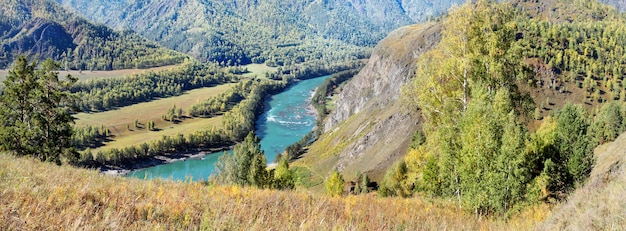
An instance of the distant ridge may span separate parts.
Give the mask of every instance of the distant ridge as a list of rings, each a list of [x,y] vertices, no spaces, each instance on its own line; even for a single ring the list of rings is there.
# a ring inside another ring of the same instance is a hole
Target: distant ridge
[[[129,28],[167,47],[186,53],[202,60],[209,60],[233,64],[262,63],[273,65],[286,65],[319,59],[338,60],[360,58],[391,31],[402,26],[424,21],[436,17],[446,11],[451,5],[464,2],[464,0],[446,0],[442,1],[420,0],[335,0],[313,1],[308,0],[282,1],[276,0],[254,1],[217,0],[131,1],[57,0],[67,7],[95,21],[104,23],[114,28]],[[336,53],[322,53],[316,49],[333,49]],[[307,55],[312,53],[321,53],[317,55]]]
[[[0,58],[0,68],[6,68],[15,58],[19,54],[25,54],[36,57],[40,60],[47,58],[52,58],[62,62],[62,68],[78,70],[105,70],[135,68],[143,68],[180,63],[186,56],[180,53],[163,48],[156,44],[148,41],[131,31],[117,32],[103,25],[95,25],[83,18],[67,11],[58,3],[48,0],[0,0]]]

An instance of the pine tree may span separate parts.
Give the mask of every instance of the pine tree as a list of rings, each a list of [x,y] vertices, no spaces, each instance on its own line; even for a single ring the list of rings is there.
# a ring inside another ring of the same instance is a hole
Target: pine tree
[[[361,178],[362,178],[360,182],[359,183],[360,186],[359,187],[360,191],[356,193],[365,194],[369,193],[369,190],[370,180],[367,174],[363,174]]]
[[[581,183],[589,174],[594,164],[593,150],[595,146],[591,138],[588,133],[589,124],[587,111],[579,105],[575,105],[568,103],[560,110],[557,120],[557,128],[556,132],[558,140],[557,144],[561,155],[561,159],[565,161],[565,164],[574,182],[567,182],[571,186],[575,183]]]
[[[68,75],[65,80],[60,80],[56,71],[61,66],[50,59],[43,62],[40,70],[35,70],[37,64],[33,62],[30,65],[24,56],[20,56],[14,68],[4,82],[5,86],[4,94],[0,98],[0,118],[2,122],[0,129],[0,139],[3,149],[14,153],[19,156],[32,155],[41,160],[61,163],[61,156],[74,163],[78,158],[78,153],[71,148],[72,124],[74,120],[69,111],[68,106],[73,98],[68,90],[77,80]]]

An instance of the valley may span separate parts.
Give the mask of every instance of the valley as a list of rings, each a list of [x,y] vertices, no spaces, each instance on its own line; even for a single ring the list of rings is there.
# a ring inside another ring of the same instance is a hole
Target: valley
[[[403,1],[274,1],[194,0],[184,1],[0,0],[0,125],[0,230],[78,229],[115,230],[152,229],[254,230],[263,229],[310,230],[623,230],[626,201],[617,196],[624,190],[623,149],[626,133],[626,16],[622,2],[609,0]]]
[[[277,155],[282,153],[288,146],[298,141],[313,129],[315,122],[315,113],[311,111],[310,104],[311,93],[322,81],[331,76],[323,76],[315,78],[301,81],[286,89],[282,92],[272,96],[266,100],[264,111],[259,116],[256,121],[256,126],[254,132],[259,136],[261,148],[267,159],[268,166],[274,165],[278,162]],[[215,164],[219,162],[219,157],[225,154],[225,152],[208,153],[206,152],[194,158],[189,159],[168,164],[164,164],[131,172],[129,176],[144,179],[144,178],[151,179],[157,178],[170,179],[177,181],[191,180],[196,181],[206,181],[211,174],[215,174]],[[226,152],[232,152],[231,149]]]
[[[166,98],[154,100],[149,102],[136,104],[105,112],[89,113],[80,113],[75,115],[76,121],[76,127],[99,127],[103,126],[110,131],[110,141],[106,142],[102,148],[123,148],[134,144],[143,143],[159,139],[163,136],[173,136],[179,134],[187,135],[195,132],[199,130],[208,130],[221,127],[221,116],[210,118],[184,118],[179,122],[171,122],[163,120],[162,116],[167,114],[168,110],[174,106],[186,110],[194,104],[220,94],[231,88],[234,84],[225,84],[214,87],[192,90],[184,93],[180,96]],[[150,131],[147,127],[148,121],[154,121],[155,125],[156,131]],[[91,151],[97,152],[98,148]],[[137,121],[137,127],[135,127],[135,121]]]

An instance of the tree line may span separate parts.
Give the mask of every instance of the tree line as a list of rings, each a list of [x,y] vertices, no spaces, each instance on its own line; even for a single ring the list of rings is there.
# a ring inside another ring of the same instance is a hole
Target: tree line
[[[79,127],[73,126],[73,132],[71,137],[72,141],[71,142],[72,146],[79,150],[83,150],[89,148],[94,148],[104,145],[102,144],[106,141],[110,134],[110,131],[102,125],[99,127],[95,126]]]
[[[248,133],[253,131],[256,117],[262,112],[263,100],[267,95],[275,93],[285,88],[285,83],[278,81],[268,80],[258,81],[247,80],[242,83],[237,85],[243,87],[251,89],[245,99],[224,114],[223,125],[222,129],[214,129],[199,131],[186,136],[181,134],[174,136],[164,136],[159,140],[119,149],[115,148],[101,150],[94,154],[89,148],[81,152],[79,163],[86,166],[111,165],[123,166],[133,160],[161,155],[165,155],[200,149],[207,150],[228,147],[242,140]]]
[[[349,80],[359,72],[361,68],[352,69],[343,71],[334,74],[329,78],[324,81],[321,85],[317,87],[316,91],[312,99],[312,104],[316,109],[322,118],[329,113],[327,106],[328,97],[332,96],[337,88],[345,82]]]
[[[196,117],[212,117],[225,112],[231,109],[238,104],[249,95],[252,89],[253,83],[252,81],[242,81],[230,89],[223,93],[217,96],[213,97],[206,100],[195,104],[190,107],[189,111],[189,115]]]
[[[104,111],[137,103],[150,101],[156,98],[174,96],[179,95],[186,91],[199,88],[208,87],[230,82],[237,81],[237,76],[226,73],[218,66],[213,64],[202,64],[192,61],[187,61],[179,67],[169,70],[142,73],[120,78],[90,80],[83,82],[78,82],[71,88],[71,92],[77,95],[78,99],[74,104],[80,111]]]

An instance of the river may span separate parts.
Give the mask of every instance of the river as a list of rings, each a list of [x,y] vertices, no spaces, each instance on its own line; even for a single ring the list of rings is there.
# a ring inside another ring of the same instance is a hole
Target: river
[[[312,92],[330,75],[321,77],[300,81],[291,86],[281,93],[271,96],[265,103],[265,111],[257,118],[255,134],[261,138],[261,148],[265,153],[268,163],[274,162],[277,154],[283,152],[286,147],[298,141],[314,128],[316,120],[316,116],[309,108]],[[126,176],[144,179],[162,178],[165,179],[171,179],[177,181],[190,180],[197,181],[206,180],[215,170],[214,166],[220,156],[226,152],[219,152],[217,153],[209,154],[203,157],[189,159],[156,166],[131,172]]]

